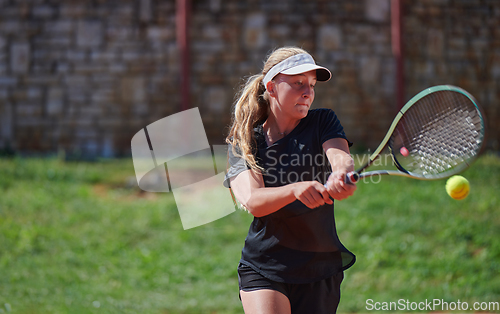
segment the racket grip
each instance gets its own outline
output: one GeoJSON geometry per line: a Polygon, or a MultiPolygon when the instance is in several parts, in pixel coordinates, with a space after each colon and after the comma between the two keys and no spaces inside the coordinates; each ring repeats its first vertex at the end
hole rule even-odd
{"type": "MultiPolygon", "coordinates": [[[[346,183],[349,184],[356,184],[358,182],[360,175],[359,177],[359,173],[358,173],[354,171],[347,173],[345,180],[346,183]]],[[[327,185],[325,182],[324,186],[327,187],[327,185]]]]}
{"type": "Polygon", "coordinates": [[[359,178],[359,174],[357,172],[353,171],[348,173],[347,172],[346,179],[346,183],[351,184],[356,184],[358,182],[359,178]]]}

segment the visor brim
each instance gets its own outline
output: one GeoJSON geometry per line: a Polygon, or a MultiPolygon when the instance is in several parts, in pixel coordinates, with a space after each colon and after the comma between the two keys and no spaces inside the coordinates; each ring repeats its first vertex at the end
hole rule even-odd
{"type": "Polygon", "coordinates": [[[331,79],[331,73],[327,68],[312,64],[303,64],[288,69],[281,72],[280,73],[287,75],[295,75],[307,72],[312,70],[316,70],[317,81],[320,81],[325,82],[331,79]]]}

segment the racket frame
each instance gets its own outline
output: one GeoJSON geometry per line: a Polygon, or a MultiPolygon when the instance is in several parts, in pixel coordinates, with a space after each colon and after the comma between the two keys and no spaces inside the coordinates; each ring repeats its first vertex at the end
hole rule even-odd
{"type": "Polygon", "coordinates": [[[384,138],[375,151],[370,156],[367,162],[360,167],[355,171],[349,174],[345,180],[349,183],[355,183],[361,179],[367,177],[383,175],[388,175],[409,177],[421,180],[436,180],[446,178],[462,171],[469,167],[472,162],[478,157],[484,148],[486,132],[484,113],[473,96],[463,89],[452,85],[439,85],[425,89],[410,99],[400,110],[397,114],[392,123],[384,138]],[[456,171],[450,172],[446,172],[441,174],[425,177],[408,171],[401,166],[395,157],[394,153],[389,146],[389,150],[394,164],[398,170],[379,170],[364,172],[363,171],[371,165],[380,155],[382,151],[386,148],[393,133],[399,122],[405,113],[419,100],[432,93],[438,92],[439,91],[450,91],[459,92],[471,100],[479,114],[481,119],[481,125],[483,140],[477,154],[459,167],[456,168],[456,171]]]}

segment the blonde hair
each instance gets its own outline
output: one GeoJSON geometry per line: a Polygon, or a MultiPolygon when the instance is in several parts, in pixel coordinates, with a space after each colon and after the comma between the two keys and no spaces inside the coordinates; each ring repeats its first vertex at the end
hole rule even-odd
{"type": "Polygon", "coordinates": [[[269,95],[263,83],[263,79],[267,72],[274,66],[280,62],[294,55],[308,52],[300,48],[294,47],[283,47],[272,52],[268,57],[260,74],[249,77],[247,81],[242,87],[237,95],[237,99],[234,106],[230,131],[226,139],[227,143],[232,145],[234,154],[239,157],[242,157],[253,170],[261,171],[263,169],[257,165],[253,152],[256,147],[256,141],[254,137],[254,129],[257,125],[262,123],[267,119],[269,112],[269,95]],[[238,146],[239,151],[235,150],[238,146]]]}

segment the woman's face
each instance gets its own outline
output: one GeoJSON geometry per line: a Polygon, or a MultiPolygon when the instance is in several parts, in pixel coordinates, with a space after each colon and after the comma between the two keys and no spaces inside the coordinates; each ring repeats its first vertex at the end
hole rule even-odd
{"type": "Polygon", "coordinates": [[[312,70],[301,74],[291,75],[280,74],[274,78],[274,91],[271,95],[277,102],[280,111],[291,118],[300,119],[305,117],[314,99],[315,95],[314,89],[316,82],[316,70],[312,70]]]}

